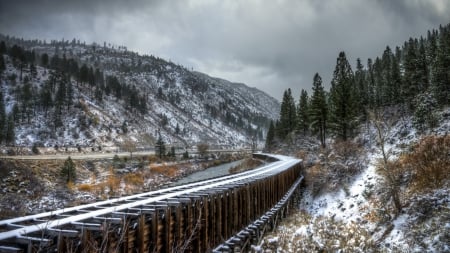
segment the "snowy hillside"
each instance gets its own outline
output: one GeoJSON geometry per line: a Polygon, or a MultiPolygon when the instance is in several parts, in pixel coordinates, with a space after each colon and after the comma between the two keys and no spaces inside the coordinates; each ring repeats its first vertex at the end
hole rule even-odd
{"type": "Polygon", "coordinates": [[[390,168],[390,175],[397,186],[401,211],[396,210],[394,200],[389,190],[391,186],[380,166],[383,157],[380,143],[375,126],[363,127],[364,131],[352,142],[342,144],[329,142],[330,148],[320,150],[319,143],[301,137],[296,142],[297,149],[289,147],[291,154],[303,158],[307,167],[305,171],[305,187],[298,206],[299,210],[282,222],[275,232],[267,236],[260,245],[255,246],[256,252],[450,252],[449,236],[450,220],[450,210],[449,171],[450,159],[448,155],[450,139],[448,133],[450,126],[450,107],[436,112],[439,121],[436,127],[419,133],[412,125],[412,117],[408,116],[388,118],[383,122],[384,126],[385,151],[389,157],[389,163],[396,166],[390,168]],[[432,169],[424,173],[419,170],[428,166],[432,169]],[[437,171],[439,176],[430,180],[437,171]],[[416,157],[420,160],[407,160],[416,157]]]}
{"type": "Polygon", "coordinates": [[[13,53],[3,54],[6,68],[1,75],[0,82],[7,114],[15,112],[15,144],[20,146],[71,147],[95,148],[119,147],[127,139],[137,142],[138,147],[146,148],[153,147],[160,133],[165,143],[181,147],[191,147],[203,142],[208,143],[213,148],[226,148],[249,147],[255,137],[259,142],[263,141],[270,119],[277,119],[280,105],[278,101],[259,90],[202,74],[153,56],[141,56],[122,47],[95,44],[89,45],[74,41],[54,41],[47,43],[40,41],[26,41],[0,36],[0,41],[4,40],[9,53],[14,51],[14,44],[24,50],[27,60],[25,64],[19,57],[15,58],[13,53]],[[60,103],[65,105],[58,108],[58,94],[61,83],[65,82],[64,78],[68,79],[64,86],[70,96],[60,103]],[[87,79],[83,82],[83,67],[92,72],[93,80],[87,79]],[[49,103],[45,102],[44,91],[49,86],[49,103]],[[27,100],[23,98],[27,92],[37,96],[27,100]],[[44,62],[47,56],[49,63],[44,62]],[[61,116],[56,116],[57,110],[61,116]]]}

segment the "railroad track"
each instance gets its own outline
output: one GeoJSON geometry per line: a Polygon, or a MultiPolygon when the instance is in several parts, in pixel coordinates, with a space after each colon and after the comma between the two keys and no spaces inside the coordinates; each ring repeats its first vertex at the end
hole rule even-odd
{"type": "MultiPolygon", "coordinates": [[[[172,252],[176,251],[197,252],[207,252],[226,242],[226,239],[231,238],[266,212],[277,208],[276,204],[283,200],[286,194],[292,194],[292,185],[299,184],[299,175],[301,161],[290,157],[271,155],[262,155],[276,161],[256,169],[232,175],[215,178],[198,182],[89,204],[0,221],[0,252],[96,252],[100,251],[133,252],[172,252]]],[[[229,251],[230,241],[227,246],[216,248],[220,251],[229,251]]],[[[244,240],[239,244],[246,244],[244,240]]],[[[284,202],[281,207],[287,206],[284,202]]]]}

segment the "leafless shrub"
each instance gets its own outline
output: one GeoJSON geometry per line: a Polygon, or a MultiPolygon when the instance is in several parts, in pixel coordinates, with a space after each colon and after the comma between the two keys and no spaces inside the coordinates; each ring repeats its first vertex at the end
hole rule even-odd
{"type": "Polygon", "coordinates": [[[450,135],[444,136],[428,136],[420,140],[413,148],[412,152],[404,155],[401,160],[402,165],[404,168],[412,173],[411,184],[410,189],[414,192],[423,192],[430,190],[442,188],[444,185],[450,181],[450,135]]]}

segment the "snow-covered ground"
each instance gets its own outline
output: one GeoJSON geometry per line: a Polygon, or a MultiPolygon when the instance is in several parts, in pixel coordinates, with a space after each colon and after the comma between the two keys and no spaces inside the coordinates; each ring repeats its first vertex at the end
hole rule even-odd
{"type": "MultiPolygon", "coordinates": [[[[381,157],[380,147],[375,147],[373,142],[367,149],[367,164],[361,172],[352,178],[348,184],[344,184],[335,191],[313,196],[310,188],[305,188],[299,207],[300,211],[289,217],[272,233],[267,236],[256,249],[262,252],[428,252],[450,252],[450,191],[448,187],[417,195],[412,195],[404,204],[402,212],[397,215],[393,215],[387,210],[392,203],[384,203],[379,200],[383,185],[383,177],[377,173],[376,165],[381,157]]],[[[440,113],[441,121],[438,127],[425,133],[420,134],[413,129],[409,118],[397,122],[386,135],[386,149],[393,159],[425,135],[448,135],[450,121],[448,117],[450,113],[450,107],[440,113]]]]}

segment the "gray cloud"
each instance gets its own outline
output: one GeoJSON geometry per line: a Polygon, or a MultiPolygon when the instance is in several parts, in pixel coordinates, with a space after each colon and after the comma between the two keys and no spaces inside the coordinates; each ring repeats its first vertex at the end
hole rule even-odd
{"type": "Polygon", "coordinates": [[[227,0],[188,0],[184,1],[168,0],[147,1],[143,0],[124,1],[118,0],[86,0],[70,1],[50,0],[34,1],[17,0],[0,2],[0,32],[20,37],[45,39],[78,38],[87,42],[108,42],[126,46],[141,53],[158,55],[183,65],[212,75],[257,87],[280,99],[285,88],[294,88],[294,93],[298,95],[301,88],[310,90],[313,75],[318,71],[328,86],[338,52],[344,50],[353,64],[358,56],[365,62],[367,58],[380,55],[387,44],[393,47],[400,45],[410,37],[425,35],[426,31],[450,22],[450,2],[446,0],[375,0],[333,0],[323,1],[305,0],[301,1],[287,0],[266,1],[258,0],[239,1],[227,0]]]}

